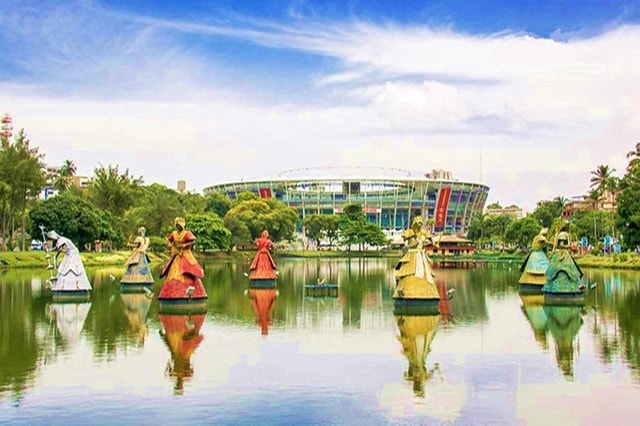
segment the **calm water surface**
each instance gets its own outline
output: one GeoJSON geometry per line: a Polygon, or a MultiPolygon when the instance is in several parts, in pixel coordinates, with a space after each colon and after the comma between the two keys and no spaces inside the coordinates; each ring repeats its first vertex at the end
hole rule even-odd
{"type": "MultiPolygon", "coordinates": [[[[277,294],[271,290],[247,291],[247,263],[205,263],[205,284],[209,295],[207,312],[199,315],[165,315],[158,312],[158,301],[139,294],[121,294],[118,283],[123,272],[121,268],[88,269],[94,286],[90,303],[54,304],[43,285],[48,273],[43,270],[0,270],[0,423],[95,424],[182,424],[191,423],[254,424],[636,424],[640,408],[640,272],[587,270],[588,281],[599,283],[583,307],[544,306],[536,296],[521,296],[518,291],[519,270],[509,265],[472,269],[436,269],[438,286],[457,289],[452,300],[441,305],[441,315],[394,316],[391,297],[394,259],[346,259],[342,260],[279,260],[281,272],[277,294]],[[304,283],[315,283],[318,278],[340,285],[338,295],[316,298],[305,295],[304,283]]],[[[161,282],[157,281],[154,290],[157,295],[161,282]]]]}

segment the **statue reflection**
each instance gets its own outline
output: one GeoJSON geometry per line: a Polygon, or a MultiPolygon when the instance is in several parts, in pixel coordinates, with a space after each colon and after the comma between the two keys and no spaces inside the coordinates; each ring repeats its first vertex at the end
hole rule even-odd
{"type": "Polygon", "coordinates": [[[160,314],[159,317],[164,330],[160,330],[160,334],[171,353],[171,358],[166,367],[165,371],[165,375],[175,379],[174,394],[178,395],[182,395],[184,390],[184,383],[189,380],[193,375],[193,368],[191,364],[190,358],[201,342],[204,336],[199,333],[206,317],[206,312],[198,314],[160,314]]]}
{"type": "Polygon", "coordinates": [[[132,337],[141,348],[144,344],[145,339],[148,334],[148,328],[146,323],[146,319],[151,305],[151,298],[144,293],[121,293],[121,297],[124,307],[124,313],[128,320],[129,326],[127,333],[128,336],[132,337]]]}
{"type": "Polygon", "coordinates": [[[91,302],[74,303],[70,302],[52,303],[47,305],[47,313],[48,317],[56,322],[56,329],[64,344],[72,345],[78,342],[88,314],[91,306],[91,302]]]}
{"type": "Polygon", "coordinates": [[[547,325],[549,330],[555,341],[555,347],[556,359],[558,366],[565,377],[569,379],[573,379],[574,371],[574,355],[576,348],[574,345],[575,339],[583,322],[581,314],[584,307],[572,305],[551,305],[545,304],[544,311],[547,317],[547,325]]]}
{"type": "Polygon", "coordinates": [[[534,337],[543,350],[547,350],[549,346],[548,339],[547,341],[548,328],[547,324],[548,320],[544,305],[544,294],[540,293],[536,294],[526,294],[520,293],[522,304],[521,309],[528,321],[534,333],[534,337]]]}
{"type": "Polygon", "coordinates": [[[248,293],[256,319],[256,325],[260,326],[262,335],[268,335],[268,329],[272,322],[273,313],[278,292],[275,288],[249,288],[248,293]]]}
{"type": "Polygon", "coordinates": [[[408,368],[405,374],[405,379],[413,383],[414,396],[425,397],[425,392],[424,387],[426,382],[431,379],[436,371],[439,371],[439,365],[437,364],[429,370],[426,366],[426,359],[428,354],[437,329],[439,318],[438,313],[434,313],[427,315],[394,315],[399,331],[398,339],[402,345],[402,352],[409,362],[408,368]]]}

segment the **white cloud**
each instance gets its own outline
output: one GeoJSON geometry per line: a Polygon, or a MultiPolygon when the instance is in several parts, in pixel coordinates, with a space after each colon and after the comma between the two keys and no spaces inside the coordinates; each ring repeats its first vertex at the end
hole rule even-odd
{"type": "MultiPolygon", "coordinates": [[[[23,55],[13,51],[10,57],[25,73],[22,78],[0,82],[1,104],[54,164],[70,157],[88,174],[99,163],[118,162],[149,182],[157,181],[172,186],[177,179],[186,179],[191,188],[293,168],[322,165],[376,165],[426,171],[435,168],[451,169],[458,179],[485,180],[492,188],[490,200],[520,204],[531,210],[538,200],[558,195],[571,196],[588,190],[589,172],[601,164],[609,164],[622,174],[626,164],[625,153],[635,145],[640,128],[640,57],[635,54],[640,26],[619,27],[594,38],[559,41],[509,33],[478,36],[456,33],[449,29],[373,25],[361,22],[326,23],[306,19],[299,26],[235,17],[212,24],[173,21],[125,15],[93,8],[60,9],[52,6],[49,14],[35,14],[21,20],[22,26],[2,28],[5,38],[22,36],[23,55]],[[221,39],[238,39],[261,47],[324,58],[329,65],[296,78],[308,81],[308,93],[296,98],[285,92],[252,95],[246,84],[252,75],[210,55],[221,39]],[[200,38],[201,50],[184,41],[184,36],[200,38]],[[54,31],[64,23],[65,31],[54,31]]],[[[290,79],[298,67],[289,61],[271,73],[274,79],[290,79]]]]}

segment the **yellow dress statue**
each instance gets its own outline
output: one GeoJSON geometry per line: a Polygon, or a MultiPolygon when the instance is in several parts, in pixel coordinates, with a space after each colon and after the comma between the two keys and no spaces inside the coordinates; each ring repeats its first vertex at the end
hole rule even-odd
{"type": "Polygon", "coordinates": [[[431,234],[422,228],[425,222],[421,216],[417,216],[413,221],[411,229],[406,230],[403,234],[403,238],[406,242],[408,249],[396,265],[395,270],[396,286],[393,297],[395,299],[432,299],[439,300],[440,298],[435,282],[431,262],[423,249],[428,243],[432,243],[431,234]]]}

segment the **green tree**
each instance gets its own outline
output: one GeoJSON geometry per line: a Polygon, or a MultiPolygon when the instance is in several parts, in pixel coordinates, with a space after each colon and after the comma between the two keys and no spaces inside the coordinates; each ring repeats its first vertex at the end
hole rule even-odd
{"type": "Polygon", "coordinates": [[[343,209],[343,213],[340,217],[339,230],[340,239],[341,243],[346,245],[349,252],[351,245],[358,245],[360,250],[364,250],[364,244],[376,246],[382,246],[388,243],[386,237],[378,225],[367,221],[366,216],[363,211],[361,205],[357,204],[346,204],[343,209]]]}
{"type": "Polygon", "coordinates": [[[537,219],[530,215],[521,219],[515,220],[508,225],[505,231],[505,242],[522,248],[528,247],[534,238],[540,231],[541,227],[537,219]]]}
{"type": "Polygon", "coordinates": [[[135,192],[133,190],[142,183],[142,178],[133,178],[129,173],[128,169],[123,173],[119,173],[119,167],[109,165],[107,168],[101,165],[94,169],[94,176],[90,185],[90,197],[94,204],[100,208],[105,209],[117,216],[122,217],[125,211],[133,205],[135,192]]]}
{"type": "MultiPolygon", "coordinates": [[[[251,241],[259,236],[262,230],[268,230],[272,240],[276,242],[292,238],[295,231],[295,226],[298,219],[298,214],[296,210],[275,199],[262,200],[255,197],[247,197],[245,200],[236,204],[229,210],[225,216],[225,225],[230,229],[233,235],[234,230],[241,230],[244,234],[244,226],[249,230],[251,237],[251,241]],[[239,227],[239,222],[245,225],[239,227]]],[[[234,235],[235,239],[237,240],[238,235],[234,235]]]]}
{"type": "Polygon", "coordinates": [[[325,225],[326,222],[324,218],[328,216],[317,214],[312,214],[306,216],[303,221],[303,225],[305,230],[305,233],[308,238],[316,243],[316,249],[321,241],[326,236],[325,225]]]}
{"type": "Polygon", "coordinates": [[[122,227],[125,234],[131,234],[140,226],[144,226],[149,236],[164,236],[170,233],[173,228],[173,220],[178,216],[185,215],[177,191],[160,184],[155,183],[147,186],[139,186],[134,189],[133,204],[125,213],[122,222],[122,227]]]}
{"type": "Polygon", "coordinates": [[[190,214],[186,216],[188,228],[197,238],[197,247],[203,251],[208,250],[229,250],[231,241],[231,232],[225,227],[224,222],[219,216],[213,213],[207,213],[205,214],[190,214]]]}
{"type": "Polygon", "coordinates": [[[222,218],[224,217],[231,207],[231,201],[228,196],[219,192],[215,192],[205,197],[206,211],[215,213],[222,218]]]}
{"type": "MultiPolygon", "coordinates": [[[[44,188],[45,182],[42,160],[44,156],[38,152],[38,148],[32,148],[25,132],[21,129],[16,136],[13,143],[3,141],[0,151],[0,211],[2,227],[1,236],[3,243],[2,249],[6,250],[8,228],[11,227],[11,234],[14,235],[17,220],[17,226],[24,230],[26,226],[26,209],[28,201],[35,198],[44,188]]],[[[25,249],[24,232],[21,232],[22,240],[22,249],[25,249]]]]}
{"type": "Polygon", "coordinates": [[[541,226],[549,228],[555,219],[561,217],[564,208],[564,204],[563,197],[558,196],[556,199],[549,201],[551,200],[538,201],[536,208],[531,215],[539,222],[541,226]]]}
{"type": "Polygon", "coordinates": [[[41,235],[40,224],[48,230],[53,230],[77,243],[78,247],[82,248],[86,243],[92,243],[96,240],[101,240],[108,235],[114,235],[116,231],[110,228],[111,218],[88,200],[81,198],[69,193],[64,193],[36,203],[29,213],[30,225],[29,234],[34,235],[41,235]]]}
{"type": "Polygon", "coordinates": [[[77,170],[76,166],[72,160],[67,159],[55,174],[51,177],[53,181],[53,188],[59,192],[63,192],[67,190],[72,186],[73,178],[75,175],[77,170]]]}
{"type": "Polygon", "coordinates": [[[617,202],[617,209],[616,224],[623,237],[623,244],[625,248],[632,249],[640,245],[640,197],[637,196],[640,194],[640,143],[637,143],[634,150],[626,154],[629,161],[624,177],[620,180],[620,193],[617,202]]]}

